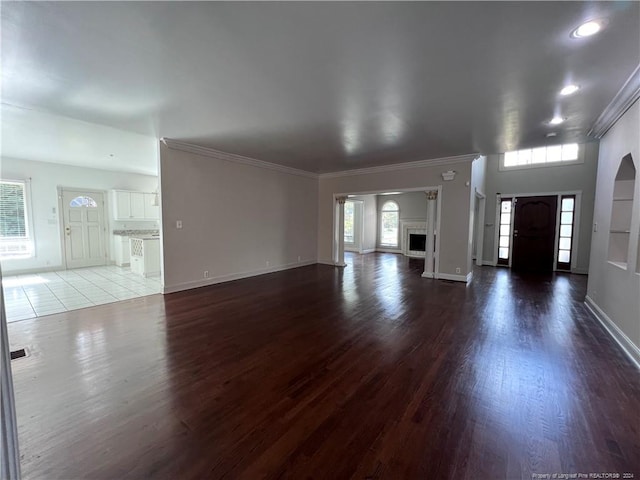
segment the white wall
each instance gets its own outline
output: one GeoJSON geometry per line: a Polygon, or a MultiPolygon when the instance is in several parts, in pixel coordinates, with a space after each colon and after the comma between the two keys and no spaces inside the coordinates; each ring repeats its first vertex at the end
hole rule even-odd
{"type": "MultiPolygon", "coordinates": [[[[31,179],[31,193],[30,204],[34,231],[33,236],[35,240],[35,257],[26,259],[2,260],[2,270],[5,275],[18,272],[64,268],[62,261],[62,248],[58,210],[58,187],[100,190],[118,189],[144,191],[153,191],[157,188],[158,180],[155,176],[125,173],[32,161],[4,158],[0,159],[0,176],[4,179],[20,180],[31,179]]],[[[108,228],[109,232],[117,228],[157,228],[158,222],[115,222],[111,220],[108,228]]],[[[109,251],[110,240],[108,235],[105,242],[109,251]]],[[[107,208],[107,218],[111,219],[112,213],[107,208]]]]}
{"type": "Polygon", "coordinates": [[[317,207],[318,183],[317,179],[225,160],[221,157],[200,155],[170,148],[161,143],[160,151],[161,167],[163,246],[165,291],[175,291],[317,262],[317,207]],[[176,220],[182,221],[183,229],[176,229],[176,220]],[[204,279],[204,270],[209,272],[210,278],[204,279]]]}
{"type": "Polygon", "coordinates": [[[467,255],[469,220],[469,187],[464,184],[471,181],[471,157],[466,161],[454,159],[442,165],[429,165],[368,173],[351,173],[340,175],[325,175],[320,177],[318,203],[319,212],[318,235],[318,262],[332,264],[332,243],[334,200],[334,195],[339,194],[380,192],[416,188],[442,186],[441,202],[442,206],[441,225],[440,272],[455,275],[456,267],[464,271],[467,255]],[[453,181],[444,182],[441,173],[451,169],[456,170],[458,173],[453,181]]]}
{"type": "Polygon", "coordinates": [[[499,165],[500,155],[487,155],[486,188],[486,193],[485,225],[485,231],[483,251],[483,261],[488,262],[495,261],[494,256],[496,201],[496,194],[519,194],[573,191],[582,191],[582,198],[580,224],[578,235],[578,254],[575,272],[580,273],[587,273],[589,266],[589,255],[591,239],[591,231],[598,157],[598,141],[579,145],[584,159],[583,163],[515,170],[499,171],[499,165]]]}
{"type": "Polygon", "coordinates": [[[603,313],[614,324],[612,328],[614,335],[625,342],[623,335],[636,346],[636,359],[640,362],[640,302],[640,273],[636,272],[640,229],[640,180],[638,173],[640,169],[640,102],[636,102],[616,123],[601,140],[593,221],[597,224],[597,231],[592,235],[587,299],[603,318],[603,313]],[[622,158],[631,152],[636,170],[636,177],[627,270],[608,262],[609,230],[611,219],[614,180],[622,158]]]}

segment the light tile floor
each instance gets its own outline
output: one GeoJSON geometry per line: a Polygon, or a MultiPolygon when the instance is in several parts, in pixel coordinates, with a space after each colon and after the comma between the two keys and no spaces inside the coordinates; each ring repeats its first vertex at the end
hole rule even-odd
{"type": "Polygon", "coordinates": [[[7,321],[12,322],[103,304],[159,293],[162,291],[159,277],[145,278],[130,272],[129,268],[113,266],[100,267],[3,277],[2,286],[4,293],[7,321]]]}

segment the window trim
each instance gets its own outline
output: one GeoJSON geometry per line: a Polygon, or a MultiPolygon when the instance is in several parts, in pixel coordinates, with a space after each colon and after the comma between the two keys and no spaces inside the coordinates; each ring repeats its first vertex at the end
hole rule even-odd
{"type": "MultiPolygon", "coordinates": [[[[570,165],[583,164],[584,162],[585,151],[584,144],[578,144],[578,155],[577,159],[573,160],[540,163],[520,165],[510,166],[505,166],[504,164],[505,152],[499,154],[499,171],[504,172],[549,167],[566,166],[570,165]]],[[[527,149],[520,149],[523,150],[532,150],[538,147],[527,149]]],[[[555,146],[553,145],[547,145],[545,147],[555,146]]]]}
{"type": "Polygon", "coordinates": [[[379,217],[379,221],[380,225],[379,232],[380,237],[379,240],[379,246],[384,248],[399,249],[401,248],[400,241],[400,206],[396,201],[392,200],[385,200],[380,210],[379,217]],[[397,227],[396,244],[391,244],[383,243],[383,236],[382,231],[383,229],[382,216],[384,212],[397,212],[397,227]],[[396,210],[383,210],[387,204],[393,204],[396,206],[396,210]]]}
{"type": "MultiPolygon", "coordinates": [[[[0,252],[0,260],[4,261],[30,259],[36,257],[36,245],[34,235],[33,215],[31,193],[31,178],[19,180],[10,178],[0,178],[0,182],[5,183],[22,184],[24,189],[25,213],[25,227],[26,235],[22,240],[30,245],[28,253],[11,255],[0,252]]],[[[0,239],[0,243],[4,240],[0,239]]]]}

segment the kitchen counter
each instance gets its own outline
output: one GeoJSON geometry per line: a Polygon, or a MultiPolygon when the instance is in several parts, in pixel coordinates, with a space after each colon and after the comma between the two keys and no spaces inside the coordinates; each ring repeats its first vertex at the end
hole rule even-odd
{"type": "Polygon", "coordinates": [[[140,235],[159,235],[159,230],[155,229],[132,229],[130,230],[113,230],[113,235],[124,236],[130,237],[140,235]]]}

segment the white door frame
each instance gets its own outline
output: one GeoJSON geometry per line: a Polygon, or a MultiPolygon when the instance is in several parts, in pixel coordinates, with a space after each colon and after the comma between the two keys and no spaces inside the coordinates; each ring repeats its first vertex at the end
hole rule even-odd
{"type": "Polygon", "coordinates": [[[110,254],[110,237],[107,230],[109,227],[108,191],[97,189],[90,189],[74,187],[57,186],[58,200],[59,235],[60,240],[62,267],[66,270],[67,268],[65,228],[64,227],[64,217],[63,192],[67,190],[72,191],[77,191],[91,193],[99,193],[103,195],[103,199],[104,201],[102,206],[104,223],[104,229],[105,265],[109,264],[110,254]]]}
{"type": "MultiPolygon", "coordinates": [[[[570,272],[576,274],[580,232],[580,226],[582,195],[582,190],[574,190],[572,191],[538,192],[532,193],[519,193],[515,194],[501,193],[496,195],[496,221],[494,231],[494,265],[497,265],[498,255],[499,232],[500,210],[500,198],[510,198],[514,199],[525,197],[556,196],[558,200],[557,206],[555,232],[554,249],[553,271],[557,271],[557,264],[559,245],[560,216],[561,202],[561,196],[566,195],[575,195],[574,216],[570,272]]],[[[512,213],[510,231],[511,232],[510,245],[509,263],[508,267],[511,268],[513,241],[513,227],[515,219],[515,208],[512,207],[512,213]]]]}
{"type": "Polygon", "coordinates": [[[477,266],[482,266],[483,262],[483,254],[484,232],[486,197],[486,195],[477,189],[475,191],[475,200],[477,207],[477,218],[473,218],[476,225],[476,236],[475,240],[476,254],[476,260],[475,262],[477,266]]]}

